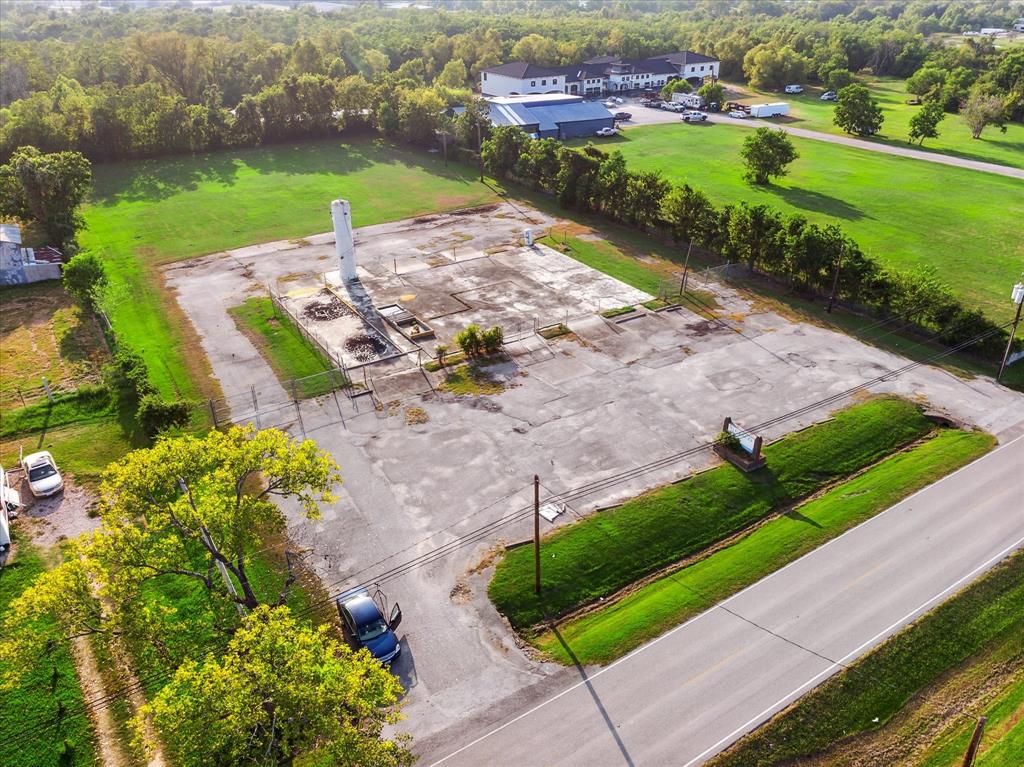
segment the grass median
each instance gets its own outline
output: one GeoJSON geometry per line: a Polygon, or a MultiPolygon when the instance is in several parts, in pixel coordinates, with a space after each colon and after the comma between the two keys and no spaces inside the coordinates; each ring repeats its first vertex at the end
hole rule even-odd
{"type": "Polygon", "coordinates": [[[608,596],[663,567],[679,561],[763,519],[774,510],[797,501],[872,464],[927,433],[931,426],[918,409],[906,400],[886,397],[859,404],[837,413],[834,419],[781,439],[764,449],[768,466],[748,475],[726,464],[680,482],[645,493],[616,508],[599,513],[550,535],[541,544],[542,594],[533,594],[533,547],[511,549],[497,566],[488,592],[496,607],[520,630],[608,596]]]}
{"type": "Polygon", "coordinates": [[[276,310],[270,298],[264,297],[252,297],[242,304],[228,310],[240,330],[249,337],[274,371],[282,385],[290,390],[294,381],[295,392],[299,397],[306,398],[320,395],[340,387],[343,383],[342,373],[336,371],[321,351],[306,339],[292,320],[276,310]]]}
{"type": "Polygon", "coordinates": [[[885,509],[991,449],[995,439],[986,433],[948,430],[915,447],[888,458],[850,480],[837,485],[820,496],[763,525],[738,542],[676,572],[656,580],[611,605],[558,626],[561,641],[550,632],[543,633],[535,644],[563,663],[573,662],[568,649],[579,663],[607,663],[722,600],[885,509]]]}
{"type": "MultiPolygon", "coordinates": [[[[798,703],[743,740],[711,763],[716,767],[767,767],[771,765],[791,764],[825,750],[851,735],[881,728],[920,691],[992,643],[1009,640],[1020,643],[1024,633],[1024,552],[1019,552],[869,654],[865,658],[802,698],[798,703]]],[[[1009,764],[1020,764],[1018,754],[1009,764]]],[[[1006,748],[1014,747],[1012,738],[1006,748]]]]}

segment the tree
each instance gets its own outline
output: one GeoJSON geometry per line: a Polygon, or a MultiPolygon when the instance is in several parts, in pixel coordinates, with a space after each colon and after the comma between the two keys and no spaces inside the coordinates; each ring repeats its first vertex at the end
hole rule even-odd
{"type": "Polygon", "coordinates": [[[397,111],[399,126],[399,133],[405,141],[422,146],[434,146],[437,142],[436,134],[441,122],[441,117],[446,105],[433,91],[421,88],[412,90],[401,88],[396,92],[398,99],[397,111]]]}
{"type": "Polygon", "coordinates": [[[824,81],[825,87],[829,90],[837,92],[843,88],[853,83],[854,79],[853,73],[845,69],[836,69],[828,72],[824,81]]]}
{"type": "Polygon", "coordinates": [[[946,70],[936,66],[924,66],[907,79],[906,84],[907,91],[922,100],[938,93],[942,90],[946,80],[946,70]]]}
{"type": "Polygon", "coordinates": [[[749,50],[743,60],[743,69],[752,87],[760,89],[782,90],[785,85],[798,82],[804,79],[806,68],[806,59],[790,46],[779,47],[775,45],[761,44],[749,50]]]}
{"type": "Polygon", "coordinates": [[[724,103],[725,87],[719,82],[708,82],[701,86],[697,92],[704,100],[706,104],[716,103],[721,107],[724,103]]]}
{"type": "Polygon", "coordinates": [[[912,143],[917,139],[922,146],[925,138],[935,138],[939,135],[938,130],[938,124],[946,117],[942,102],[935,98],[927,100],[924,104],[911,118],[909,122],[909,139],[912,143]]]}
{"type": "Polygon", "coordinates": [[[684,79],[673,79],[668,82],[660,89],[660,97],[666,101],[671,101],[673,93],[680,93],[687,94],[692,91],[691,85],[684,79]]]}
{"type": "Polygon", "coordinates": [[[454,121],[454,130],[456,143],[460,146],[479,149],[478,142],[489,137],[492,125],[490,119],[490,108],[488,103],[481,98],[471,98],[466,101],[464,110],[454,121]]]}
{"type": "Polygon", "coordinates": [[[521,38],[511,49],[511,59],[527,62],[539,66],[552,66],[558,61],[558,55],[556,43],[549,38],[533,33],[521,38]]]}
{"type": "Polygon", "coordinates": [[[960,108],[961,117],[970,130],[973,139],[979,139],[985,127],[992,125],[997,125],[1005,132],[1005,111],[1002,99],[995,95],[988,95],[977,88],[973,88],[967,100],[960,108]]]}
{"type": "Polygon", "coordinates": [[[7,165],[0,167],[0,187],[4,192],[0,207],[0,215],[36,220],[57,247],[66,253],[74,248],[78,229],[84,224],[78,210],[89,190],[91,179],[91,164],[80,152],[69,151],[44,154],[34,147],[28,146],[16,151],[7,165]]]}
{"type": "Polygon", "coordinates": [[[717,236],[718,224],[717,212],[707,196],[702,192],[685,184],[680,187],[673,187],[662,201],[662,216],[673,225],[673,236],[678,240],[691,241],[703,247],[710,247],[717,236]]]}
{"type": "Polygon", "coordinates": [[[769,184],[771,176],[780,177],[787,173],[786,166],[799,157],[787,133],[783,129],[773,130],[764,126],[745,138],[741,153],[747,168],[744,176],[748,181],[758,184],[769,184]]]}
{"type": "Polygon", "coordinates": [[[780,259],[783,227],[781,218],[778,212],[763,205],[750,206],[742,202],[734,211],[729,221],[728,235],[730,255],[746,262],[749,270],[753,272],[761,264],[774,264],[780,259]]]}
{"type": "Polygon", "coordinates": [[[464,61],[453,59],[447,63],[442,71],[435,79],[434,84],[450,88],[465,88],[468,80],[468,73],[464,61]]]}
{"type": "Polygon", "coordinates": [[[90,310],[94,309],[100,292],[107,283],[107,278],[103,264],[99,257],[92,253],[78,253],[63,268],[61,276],[63,286],[68,293],[83,306],[90,310]]]}
{"type": "Polygon", "coordinates": [[[492,129],[491,137],[483,142],[482,153],[483,162],[487,170],[497,178],[507,178],[516,167],[520,156],[528,150],[528,145],[531,141],[528,135],[516,126],[499,126],[492,129]]]}
{"type": "Polygon", "coordinates": [[[383,739],[382,729],[400,719],[393,707],[402,691],[398,679],[364,650],[354,652],[332,636],[329,627],[311,628],[296,621],[287,608],[262,606],[245,618],[221,657],[209,656],[201,662],[186,660],[140,714],[151,717],[178,764],[188,767],[217,764],[292,765],[297,757],[316,748],[317,757],[334,764],[388,767],[413,764],[414,759],[403,740],[383,739]]]}
{"type": "Polygon", "coordinates": [[[851,134],[870,135],[877,133],[885,119],[877,101],[871,95],[869,90],[863,86],[854,84],[841,89],[837,95],[837,102],[834,112],[834,124],[851,134]]]}

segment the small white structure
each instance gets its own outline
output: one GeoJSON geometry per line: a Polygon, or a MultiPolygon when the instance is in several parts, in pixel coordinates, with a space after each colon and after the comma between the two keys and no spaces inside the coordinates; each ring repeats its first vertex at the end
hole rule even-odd
{"type": "Polygon", "coordinates": [[[22,242],[20,228],[17,224],[0,223],[0,285],[6,286],[31,283],[43,280],[60,279],[62,258],[60,253],[54,248],[46,247],[37,249],[21,247],[22,242]]]}
{"type": "Polygon", "coordinates": [[[351,221],[351,214],[350,203],[346,200],[338,199],[331,202],[331,212],[336,242],[336,250],[339,261],[339,270],[342,281],[347,282],[357,279],[353,231],[351,221]]]}
{"type": "Polygon", "coordinates": [[[1013,26],[1013,30],[1016,32],[1024,32],[1024,17],[1015,20],[1013,26]]]}
{"type": "Polygon", "coordinates": [[[750,106],[750,115],[754,117],[763,118],[780,117],[789,113],[789,104],[785,102],[776,102],[764,104],[755,104],[750,106]]]}

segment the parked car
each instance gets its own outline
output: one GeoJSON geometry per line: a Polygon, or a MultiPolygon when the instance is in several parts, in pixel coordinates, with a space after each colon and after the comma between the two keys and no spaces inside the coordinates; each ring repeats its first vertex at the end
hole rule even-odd
{"type": "Polygon", "coordinates": [[[748,113],[744,111],[740,110],[733,110],[728,112],[728,116],[732,118],[739,119],[744,119],[748,117],[748,113]]]}
{"type": "Polygon", "coordinates": [[[620,121],[627,121],[632,119],[632,114],[628,112],[623,111],[619,111],[614,114],[614,119],[620,121]]]}
{"type": "Polygon", "coordinates": [[[796,84],[792,84],[785,86],[785,93],[790,94],[799,94],[805,91],[802,85],[796,84]]]}
{"type": "Polygon", "coordinates": [[[682,114],[681,119],[685,122],[698,122],[707,120],[707,114],[697,110],[687,110],[682,114]]]}
{"type": "Polygon", "coordinates": [[[664,102],[658,99],[648,99],[646,100],[641,100],[640,105],[649,108],[660,109],[664,102]]]}
{"type": "Polygon", "coordinates": [[[624,99],[620,97],[616,96],[613,96],[608,99],[616,104],[622,104],[624,103],[624,99]]]}
{"type": "Polygon", "coordinates": [[[595,135],[599,137],[608,137],[616,135],[619,132],[618,129],[611,127],[603,127],[596,131],[595,135]]]}
{"type": "Polygon", "coordinates": [[[47,451],[40,451],[21,458],[21,463],[27,479],[31,493],[36,497],[46,497],[54,495],[63,489],[63,480],[53,456],[47,451]]]}
{"type": "Polygon", "coordinates": [[[839,98],[835,91],[826,91],[820,96],[820,100],[829,101],[835,101],[839,98]]]}
{"type": "Polygon", "coordinates": [[[664,110],[675,112],[684,112],[687,108],[685,105],[677,102],[663,102],[660,107],[664,110]]]}
{"type": "MultiPolygon", "coordinates": [[[[386,666],[390,665],[401,652],[401,647],[395,632],[402,619],[401,607],[396,603],[390,613],[389,619],[385,620],[383,611],[376,600],[371,597],[367,589],[356,589],[339,597],[336,602],[346,637],[356,649],[365,648],[379,661],[386,666]]],[[[383,598],[378,589],[378,593],[383,603],[383,598]]]]}

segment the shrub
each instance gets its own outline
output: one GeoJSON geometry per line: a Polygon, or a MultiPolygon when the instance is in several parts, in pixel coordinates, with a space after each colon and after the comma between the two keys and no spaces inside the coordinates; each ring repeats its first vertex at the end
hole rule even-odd
{"type": "Polygon", "coordinates": [[[480,354],[482,347],[481,329],[475,323],[470,325],[455,335],[454,339],[456,343],[467,357],[474,357],[480,354]]]}
{"type": "Polygon", "coordinates": [[[155,393],[155,389],[149,380],[148,371],[141,356],[131,349],[121,348],[114,355],[112,362],[106,365],[103,370],[104,380],[107,386],[121,398],[129,398],[139,402],[147,395],[155,393]]]}
{"type": "Polygon", "coordinates": [[[181,400],[170,402],[163,400],[157,393],[149,393],[141,398],[137,412],[138,421],[148,435],[153,436],[169,428],[187,424],[190,414],[190,405],[187,401],[181,400]]]}
{"type": "Polygon", "coordinates": [[[62,269],[62,284],[66,291],[78,302],[90,310],[94,309],[98,293],[107,283],[107,278],[102,261],[94,253],[82,253],[75,255],[62,269]]]}
{"type": "Polygon", "coordinates": [[[722,431],[715,437],[715,444],[736,453],[741,452],[742,448],[739,438],[733,433],[726,431],[722,431]]]}
{"type": "Polygon", "coordinates": [[[493,326],[481,333],[481,342],[485,353],[489,354],[493,354],[499,351],[503,343],[503,329],[499,326],[493,326]]]}

